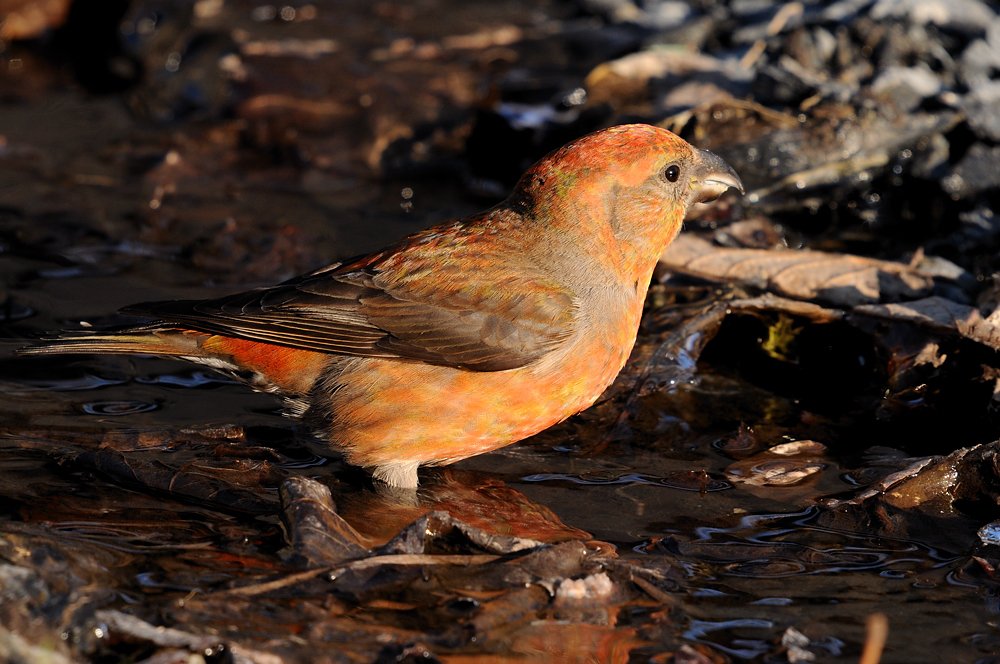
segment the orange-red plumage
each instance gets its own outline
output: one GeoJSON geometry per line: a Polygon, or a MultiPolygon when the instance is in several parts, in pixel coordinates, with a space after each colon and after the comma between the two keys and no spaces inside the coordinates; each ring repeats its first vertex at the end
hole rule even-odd
{"type": "Polygon", "coordinates": [[[209,301],[148,303],[127,309],[157,319],[155,323],[119,333],[70,335],[28,353],[79,352],[144,353],[178,356],[228,371],[257,388],[278,393],[350,462],[371,469],[376,477],[396,486],[416,486],[418,465],[449,463],[523,439],[589,406],[619,372],[633,346],[649,281],[657,259],[679,230],[689,205],[742,186],[732,169],[713,154],[699,150],[667,131],[643,125],[625,125],[588,135],[543,158],[523,176],[509,199],[487,212],[419,232],[381,251],[267,288],[209,301]]]}
{"type": "Polygon", "coordinates": [[[275,386],[280,393],[296,394],[308,391],[317,378],[326,358],[325,354],[282,346],[217,335],[212,335],[204,339],[202,343],[203,351],[213,356],[225,358],[233,364],[246,370],[261,375],[267,383],[275,386]]]}

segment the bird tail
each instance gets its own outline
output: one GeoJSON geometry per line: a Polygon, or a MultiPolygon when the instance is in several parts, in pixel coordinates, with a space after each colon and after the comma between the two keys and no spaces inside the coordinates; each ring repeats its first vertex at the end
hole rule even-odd
{"type": "Polygon", "coordinates": [[[17,354],[26,356],[64,354],[115,354],[136,355],[181,356],[202,355],[194,339],[184,339],[184,333],[173,331],[128,331],[108,333],[94,332],[75,332],[65,333],[57,338],[42,340],[36,345],[18,349],[17,354]]]}

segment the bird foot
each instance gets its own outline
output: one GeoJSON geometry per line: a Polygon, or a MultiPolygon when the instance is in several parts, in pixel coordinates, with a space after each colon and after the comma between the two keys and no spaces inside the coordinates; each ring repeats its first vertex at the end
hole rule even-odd
{"type": "Polygon", "coordinates": [[[375,480],[382,482],[392,487],[415,489],[418,487],[418,478],[417,469],[420,463],[415,461],[407,462],[400,461],[386,464],[375,467],[372,473],[375,480]]]}

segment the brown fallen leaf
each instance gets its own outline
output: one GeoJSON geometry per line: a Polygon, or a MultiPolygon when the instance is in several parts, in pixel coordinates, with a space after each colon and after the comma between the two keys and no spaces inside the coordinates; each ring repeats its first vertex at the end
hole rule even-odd
{"type": "Polygon", "coordinates": [[[755,455],[735,462],[726,469],[727,476],[735,482],[758,487],[795,487],[818,480],[819,475],[829,464],[824,455],[827,447],[815,441],[801,440],[777,445],[755,455]]]}
{"type": "Polygon", "coordinates": [[[333,566],[348,560],[360,558],[368,555],[369,543],[338,515],[328,487],[313,479],[302,477],[292,477],[281,483],[282,515],[286,536],[294,553],[294,557],[306,567],[318,567],[333,566]]]}
{"type": "Polygon", "coordinates": [[[143,456],[125,453],[103,446],[97,450],[81,453],[73,460],[79,465],[99,472],[122,484],[140,487],[145,490],[160,491],[184,500],[191,500],[227,509],[252,513],[273,513],[277,507],[271,496],[259,490],[262,482],[276,479],[277,472],[271,464],[240,459],[221,459],[211,465],[207,462],[191,463],[179,468],[169,465],[153,455],[143,456]]]}
{"type": "Polygon", "coordinates": [[[530,539],[496,534],[469,525],[453,517],[446,512],[434,511],[425,514],[405,528],[384,546],[377,550],[378,556],[409,554],[422,554],[434,549],[436,541],[440,539],[449,539],[449,549],[461,548],[464,554],[483,551],[498,555],[537,548],[543,546],[542,542],[530,539]]]}
{"type": "Polygon", "coordinates": [[[588,92],[588,103],[594,105],[607,103],[620,107],[648,97],[652,94],[649,81],[663,78],[669,75],[682,80],[696,79],[699,75],[714,74],[723,81],[729,65],[724,61],[705,54],[676,49],[651,49],[622,57],[599,65],[587,75],[585,85],[588,92]]]}
{"type": "Polygon", "coordinates": [[[996,350],[1000,350],[1000,328],[991,318],[984,318],[976,307],[965,305],[937,296],[933,296],[905,303],[875,304],[858,306],[853,309],[853,317],[863,316],[899,322],[911,323],[938,333],[957,334],[996,350]]]}
{"type": "Polygon", "coordinates": [[[845,314],[842,310],[823,307],[809,302],[779,297],[770,293],[766,293],[758,297],[746,299],[731,300],[727,303],[729,311],[736,313],[745,313],[750,314],[768,312],[780,312],[806,319],[812,323],[823,324],[841,320],[845,314]]]}
{"type": "Polygon", "coordinates": [[[905,299],[913,299],[929,294],[933,285],[932,280],[906,265],[858,256],[805,250],[761,250],[720,248],[694,235],[681,234],[660,258],[661,267],[672,271],[719,281],[740,282],[795,299],[818,300],[841,306],[853,306],[905,299]]]}

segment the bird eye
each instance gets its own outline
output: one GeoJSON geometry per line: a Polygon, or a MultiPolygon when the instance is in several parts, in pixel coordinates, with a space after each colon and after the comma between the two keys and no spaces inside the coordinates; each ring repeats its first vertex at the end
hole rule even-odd
{"type": "Polygon", "coordinates": [[[680,173],[680,168],[676,164],[672,164],[665,169],[664,174],[667,181],[672,183],[677,181],[679,177],[680,173]]]}

